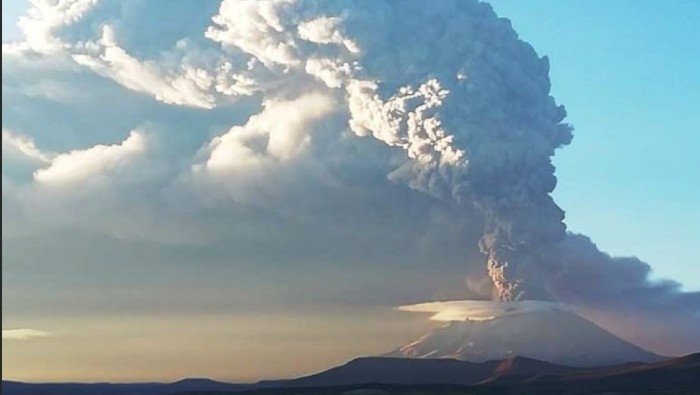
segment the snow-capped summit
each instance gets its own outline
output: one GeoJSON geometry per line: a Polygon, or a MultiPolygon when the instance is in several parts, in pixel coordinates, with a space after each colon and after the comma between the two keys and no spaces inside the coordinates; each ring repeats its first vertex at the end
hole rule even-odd
{"type": "Polygon", "coordinates": [[[632,362],[650,362],[663,358],[623,340],[572,312],[557,310],[548,310],[509,315],[478,321],[474,320],[454,321],[442,327],[434,329],[426,335],[383,356],[390,357],[423,358],[451,358],[473,362],[479,362],[519,356],[572,366],[601,366],[632,362]]]}

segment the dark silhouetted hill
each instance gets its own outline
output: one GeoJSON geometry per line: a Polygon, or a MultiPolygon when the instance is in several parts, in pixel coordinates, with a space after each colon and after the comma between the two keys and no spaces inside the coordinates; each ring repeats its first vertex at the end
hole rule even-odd
{"type": "Polygon", "coordinates": [[[195,391],[221,391],[228,392],[252,388],[248,385],[225,383],[207,379],[186,379],[171,383],[26,383],[2,380],[2,395],[9,395],[162,395],[195,391]]]}
{"type": "Polygon", "coordinates": [[[499,394],[610,394],[616,393],[649,395],[654,394],[678,395],[700,394],[700,353],[651,363],[640,363],[598,368],[574,368],[521,357],[477,363],[446,359],[417,359],[374,357],[355,359],[343,365],[312,375],[289,380],[263,381],[256,384],[232,384],[203,379],[189,379],[167,384],[155,383],[116,384],[106,383],[70,383],[38,384],[2,381],[2,395],[136,395],[197,394],[220,395],[226,394],[251,395],[374,395],[472,394],[476,395],[499,394]]]}
{"type": "Polygon", "coordinates": [[[510,358],[505,360],[480,363],[467,362],[451,359],[419,359],[376,357],[368,357],[355,359],[343,365],[312,375],[296,379],[281,381],[260,382],[257,386],[284,386],[307,387],[357,384],[366,383],[407,384],[435,384],[472,385],[490,380],[496,377],[529,377],[543,375],[559,375],[581,371],[581,369],[556,365],[541,361],[520,357],[510,358]]]}

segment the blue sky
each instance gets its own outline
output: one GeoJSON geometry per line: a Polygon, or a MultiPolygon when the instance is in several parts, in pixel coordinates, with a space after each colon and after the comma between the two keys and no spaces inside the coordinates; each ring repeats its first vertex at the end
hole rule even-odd
{"type": "Polygon", "coordinates": [[[3,41],[4,41],[20,38],[21,33],[16,24],[17,19],[23,14],[27,7],[25,0],[13,0],[11,1],[6,1],[2,3],[2,33],[3,41]]]}
{"type": "Polygon", "coordinates": [[[697,47],[700,36],[700,2],[687,0],[656,1],[650,0],[591,1],[515,0],[493,0],[492,4],[498,14],[510,18],[516,31],[540,53],[550,56],[553,95],[567,107],[569,122],[575,126],[574,141],[555,156],[559,182],[553,196],[567,212],[567,224],[571,230],[590,235],[602,249],[616,255],[635,255],[652,264],[657,276],[678,279],[689,289],[700,289],[700,250],[696,247],[700,237],[700,54],[697,47]]]}

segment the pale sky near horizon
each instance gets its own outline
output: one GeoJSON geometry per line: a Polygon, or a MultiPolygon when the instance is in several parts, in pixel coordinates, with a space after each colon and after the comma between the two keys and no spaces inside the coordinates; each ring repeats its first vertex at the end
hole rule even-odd
{"type": "MultiPolygon", "coordinates": [[[[206,110],[176,102],[200,99],[195,86],[182,84],[185,98],[161,83],[150,91],[133,62],[116,73],[107,64],[77,66],[48,51],[42,55],[3,56],[3,329],[29,329],[3,338],[3,378],[33,381],[164,380],[198,376],[240,381],[311,373],[355,356],[381,353],[413,339],[435,325],[423,316],[393,311],[398,304],[463,297],[466,260],[479,260],[461,236],[467,225],[431,205],[427,197],[395,186],[374,187],[386,179],[381,149],[361,142],[330,159],[333,177],[314,163],[286,168],[271,178],[285,193],[234,172],[223,193],[181,171],[195,168],[230,126],[241,125],[261,107],[258,96],[206,110]],[[55,171],[42,173],[54,185],[23,186],[35,169],[51,164],[55,171]],[[24,157],[5,166],[6,129],[24,157]],[[338,170],[352,154],[369,158],[356,169],[338,170]],[[25,217],[8,219],[12,233],[5,231],[6,213],[14,214],[17,206],[31,212],[25,217]],[[339,184],[352,184],[354,188],[333,195],[339,184]],[[82,175],[99,180],[93,184],[78,184],[82,175]],[[96,163],[93,169],[82,169],[80,163],[96,163]],[[77,166],[68,161],[70,153],[76,153],[77,166]],[[183,194],[181,185],[197,185],[183,194]],[[175,208],[175,216],[162,207],[175,208]]],[[[652,266],[652,278],[681,282],[684,292],[668,291],[683,304],[696,303],[700,280],[700,53],[695,48],[700,35],[700,1],[606,0],[492,0],[495,13],[510,20],[519,37],[550,58],[551,95],[568,110],[566,121],[575,126],[573,143],[557,151],[554,160],[558,182],[553,199],[565,210],[568,229],[589,236],[601,250],[615,256],[635,256],[652,266]]],[[[68,31],[66,40],[83,40],[105,20],[117,26],[111,34],[147,66],[151,82],[175,63],[214,57],[212,47],[169,39],[200,35],[218,9],[213,1],[155,12],[136,0],[121,8],[114,5],[87,19],[85,30],[68,31]],[[163,27],[149,19],[163,17],[163,27]]],[[[595,305],[581,308],[613,332],[657,350],[684,350],[688,343],[669,344],[667,348],[629,330],[665,307],[651,302],[638,309],[644,314],[614,322],[615,311],[595,311],[595,305]]],[[[14,23],[28,8],[23,0],[2,2],[3,43],[24,39],[14,23]]],[[[281,109],[307,122],[295,108],[314,107],[322,117],[326,102],[313,96],[281,109]]],[[[99,57],[87,51],[81,59],[99,64],[99,57]]],[[[280,142],[281,157],[298,154],[285,149],[287,140],[280,142]]],[[[637,271],[619,282],[638,280],[637,271]]]]}

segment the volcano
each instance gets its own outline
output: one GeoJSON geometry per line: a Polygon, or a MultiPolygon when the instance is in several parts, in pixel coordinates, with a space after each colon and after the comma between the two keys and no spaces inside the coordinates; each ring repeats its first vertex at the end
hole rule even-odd
{"type": "Polygon", "coordinates": [[[583,367],[606,366],[634,362],[654,362],[664,358],[621,339],[591,322],[569,311],[552,310],[554,311],[534,311],[513,315],[507,315],[485,320],[474,320],[454,321],[429,333],[415,341],[383,355],[385,357],[419,358],[450,358],[472,362],[480,362],[510,358],[518,356],[540,360],[562,365],[583,367]]]}

